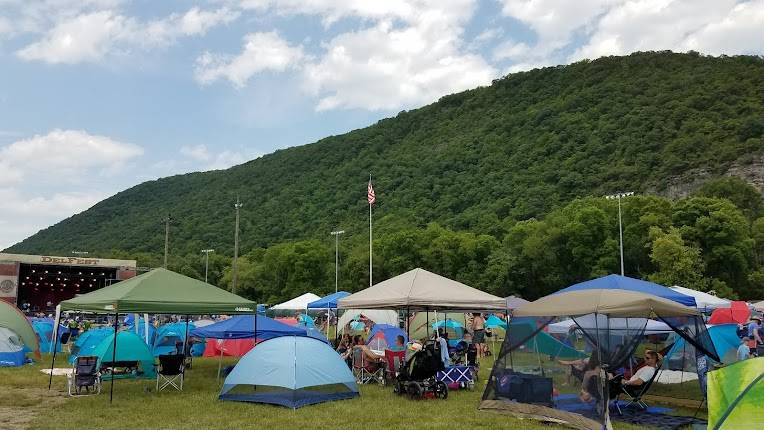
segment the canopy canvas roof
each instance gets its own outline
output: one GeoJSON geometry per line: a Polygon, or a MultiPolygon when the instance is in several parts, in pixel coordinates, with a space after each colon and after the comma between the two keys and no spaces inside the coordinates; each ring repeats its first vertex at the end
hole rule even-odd
{"type": "Polygon", "coordinates": [[[162,268],[158,268],[130,279],[116,283],[110,286],[61,302],[61,311],[71,310],[104,313],[160,313],[193,315],[208,314],[238,314],[255,313],[256,303],[209,284],[162,268]]]}
{"type": "Polygon", "coordinates": [[[556,294],[580,290],[595,289],[622,290],[639,292],[659,297],[673,301],[689,307],[696,307],[696,303],[694,297],[685,295],[658,284],[651,282],[618,275],[611,274],[606,276],[579,283],[563,289],[554,294],[556,294]]]}
{"type": "Polygon", "coordinates": [[[309,304],[320,299],[320,297],[312,293],[306,293],[304,294],[292,299],[274,306],[270,307],[271,310],[306,310],[309,304]]]}
{"type": "Polygon", "coordinates": [[[529,303],[529,301],[517,296],[510,296],[505,298],[506,302],[506,305],[507,309],[512,310],[522,306],[528,303],[529,303]]]}
{"type": "Polygon", "coordinates": [[[730,300],[724,299],[708,293],[695,290],[679,286],[674,286],[669,288],[679,293],[694,297],[696,302],[696,306],[700,309],[708,309],[722,307],[730,307],[730,300]]]}
{"type": "Polygon", "coordinates": [[[698,315],[697,309],[684,306],[673,301],[652,295],[634,291],[605,289],[590,289],[557,293],[543,297],[516,310],[513,315],[518,317],[527,316],[545,317],[586,315],[593,313],[609,315],[613,317],[649,318],[656,314],[663,316],[681,316],[698,315]]]}
{"type": "Polygon", "coordinates": [[[506,310],[506,302],[504,298],[498,297],[420,268],[417,268],[374,285],[342,299],[337,303],[340,309],[362,308],[371,309],[400,309],[407,308],[413,310],[506,310]]]}

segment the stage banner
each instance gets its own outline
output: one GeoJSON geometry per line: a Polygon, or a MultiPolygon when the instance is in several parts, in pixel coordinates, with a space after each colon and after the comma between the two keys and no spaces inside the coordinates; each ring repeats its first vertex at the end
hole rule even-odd
{"type": "Polygon", "coordinates": [[[0,298],[11,298],[15,300],[17,296],[17,276],[0,275],[0,298]]]}

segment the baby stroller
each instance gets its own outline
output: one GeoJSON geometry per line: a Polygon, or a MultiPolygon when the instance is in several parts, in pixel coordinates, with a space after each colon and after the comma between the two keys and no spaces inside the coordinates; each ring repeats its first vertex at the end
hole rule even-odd
{"type": "Polygon", "coordinates": [[[407,394],[412,399],[430,398],[434,397],[444,399],[448,398],[448,386],[443,382],[437,381],[435,377],[438,371],[444,370],[444,366],[440,356],[440,349],[436,342],[428,341],[422,349],[409,358],[401,369],[394,387],[394,392],[400,395],[407,394]]]}
{"type": "Polygon", "coordinates": [[[471,343],[468,343],[462,340],[455,347],[450,349],[450,359],[453,364],[458,365],[462,365],[478,367],[477,358],[477,349],[475,345],[471,343]]]}

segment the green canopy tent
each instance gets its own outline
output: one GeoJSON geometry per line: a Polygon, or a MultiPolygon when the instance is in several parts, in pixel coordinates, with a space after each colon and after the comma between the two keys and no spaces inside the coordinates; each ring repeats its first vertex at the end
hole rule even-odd
{"type": "Polygon", "coordinates": [[[764,423],[764,415],[761,410],[764,399],[764,357],[741,361],[736,363],[708,373],[708,429],[718,430],[723,429],[760,428],[764,423]]]}
{"type": "MultiPolygon", "coordinates": [[[[256,314],[256,303],[204,282],[162,268],[158,268],[132,278],[75,298],[61,302],[56,310],[56,321],[54,325],[57,329],[62,311],[78,311],[115,315],[115,334],[118,329],[118,317],[120,313],[142,313],[186,315],[187,324],[189,315],[218,314],[256,314]]],[[[110,402],[113,396],[113,377],[110,392],[110,402]]],[[[114,352],[116,352],[116,343],[118,336],[114,336],[114,352]]],[[[49,390],[52,383],[52,370],[49,382],[49,390]]],[[[55,360],[55,347],[51,370],[55,360]]],[[[55,340],[58,333],[54,333],[55,340]]]]}

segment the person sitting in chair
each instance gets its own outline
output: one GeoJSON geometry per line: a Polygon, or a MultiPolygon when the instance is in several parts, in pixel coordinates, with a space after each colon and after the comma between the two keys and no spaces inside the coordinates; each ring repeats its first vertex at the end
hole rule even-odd
{"type": "Polygon", "coordinates": [[[644,359],[646,364],[637,370],[631,378],[622,380],[622,385],[629,387],[637,387],[646,383],[652,379],[657,369],[657,367],[661,357],[656,351],[650,350],[646,350],[644,359]]]}

